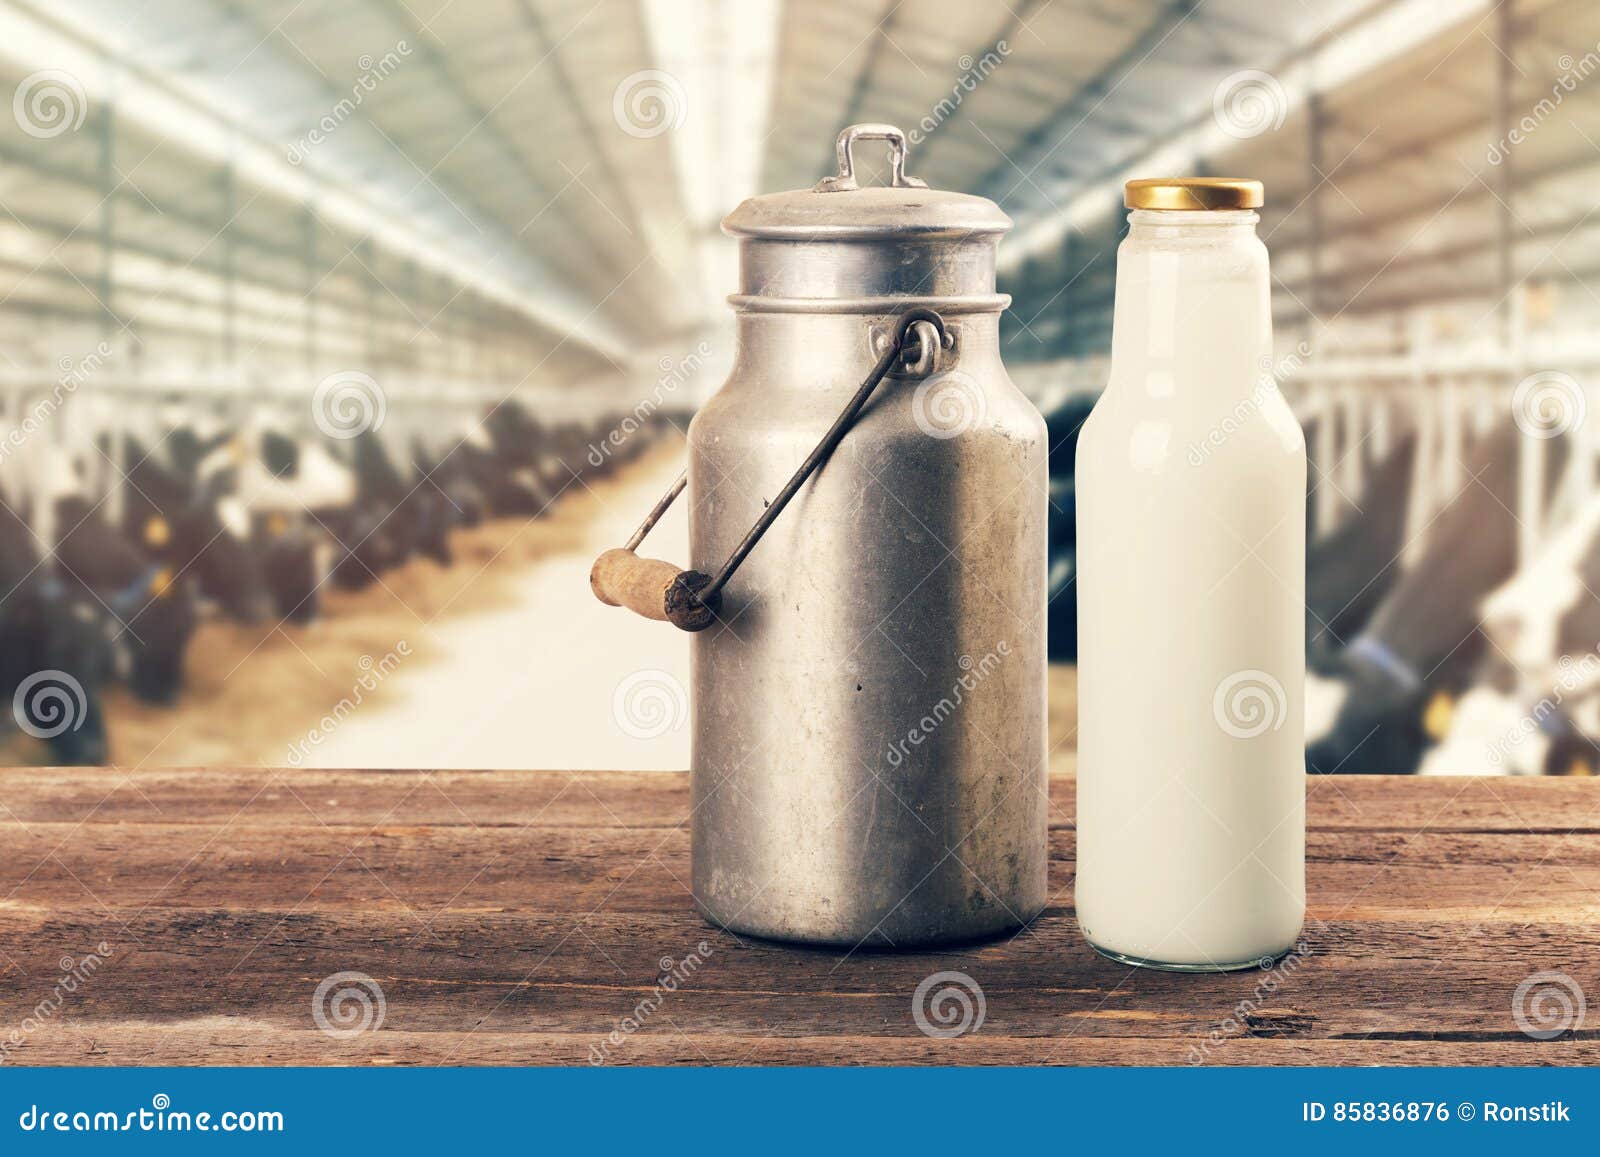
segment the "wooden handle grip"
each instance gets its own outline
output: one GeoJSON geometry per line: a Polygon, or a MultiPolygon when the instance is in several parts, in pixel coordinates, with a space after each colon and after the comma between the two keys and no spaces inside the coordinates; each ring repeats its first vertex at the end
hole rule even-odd
{"type": "Polygon", "coordinates": [[[703,603],[694,597],[696,589],[710,580],[699,572],[685,571],[666,561],[639,557],[633,551],[617,548],[605,551],[595,561],[590,574],[591,587],[598,599],[608,605],[625,607],[646,618],[671,623],[686,631],[701,631],[715,620],[716,598],[703,603]]]}

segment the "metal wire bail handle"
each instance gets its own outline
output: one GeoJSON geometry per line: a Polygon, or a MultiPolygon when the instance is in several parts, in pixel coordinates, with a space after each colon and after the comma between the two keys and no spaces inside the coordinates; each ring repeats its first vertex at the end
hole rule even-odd
{"type": "Polygon", "coordinates": [[[700,631],[715,621],[721,591],[798,490],[828,458],[855,421],[880,382],[899,360],[908,362],[911,377],[924,377],[937,365],[937,350],[949,347],[952,339],[943,319],[935,310],[918,307],[903,313],[896,324],[892,341],[822,439],[767,507],[715,576],[684,570],[661,560],[638,558],[636,549],[686,487],[687,470],[676,479],[623,548],[608,550],[597,559],[591,571],[591,586],[599,600],[611,606],[625,606],[648,618],[672,623],[685,631],[700,631]],[[905,357],[914,348],[915,358],[905,357]]]}

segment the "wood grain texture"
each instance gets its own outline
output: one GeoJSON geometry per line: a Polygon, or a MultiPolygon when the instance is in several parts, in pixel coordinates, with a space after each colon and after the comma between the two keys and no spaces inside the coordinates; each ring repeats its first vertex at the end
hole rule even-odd
{"type": "Polygon", "coordinates": [[[1304,953],[1270,972],[1184,977],[1125,969],[1098,958],[1082,943],[1071,911],[1073,780],[1052,780],[1051,908],[1016,938],[936,952],[851,954],[787,947],[715,932],[696,916],[688,890],[687,777],[675,774],[242,770],[129,771],[113,768],[0,772],[0,1048],[9,1064],[177,1064],[625,1064],[1149,1064],[1600,1064],[1600,1024],[1542,1042],[1523,1034],[1511,1012],[1516,986],[1535,971],[1558,971],[1600,994],[1600,786],[1581,780],[1319,778],[1309,783],[1309,906],[1304,953]],[[925,1036],[912,1013],[917,985],[937,971],[963,971],[983,990],[982,1026],[954,1040],[925,1036]],[[352,1037],[330,1037],[313,1020],[313,995],[326,976],[365,972],[384,993],[382,1027],[352,1037]],[[695,968],[663,992],[658,978],[689,960],[695,968]],[[103,946],[94,975],[62,984],[103,946]]]}
{"type": "Polygon", "coordinates": [[[640,557],[630,550],[614,548],[602,553],[592,566],[590,578],[592,590],[601,602],[611,606],[625,607],[648,619],[671,623],[685,630],[702,630],[715,621],[715,597],[706,607],[690,599],[684,584],[685,572],[674,564],[662,560],[640,557]]]}

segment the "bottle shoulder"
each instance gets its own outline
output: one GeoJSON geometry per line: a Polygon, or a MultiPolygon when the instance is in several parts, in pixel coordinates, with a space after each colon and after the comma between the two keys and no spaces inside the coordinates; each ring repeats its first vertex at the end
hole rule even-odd
{"type": "Polygon", "coordinates": [[[1091,474],[1099,470],[1141,473],[1165,473],[1172,469],[1211,463],[1232,464],[1242,470],[1305,469],[1306,453],[1303,431],[1286,399],[1275,389],[1246,394],[1233,399],[1157,398],[1131,396],[1131,392],[1108,389],[1100,398],[1080,434],[1076,466],[1080,473],[1091,474]]]}

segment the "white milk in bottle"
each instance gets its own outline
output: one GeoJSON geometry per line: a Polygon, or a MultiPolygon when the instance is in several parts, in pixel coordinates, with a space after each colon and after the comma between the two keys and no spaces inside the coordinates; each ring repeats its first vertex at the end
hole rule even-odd
{"type": "Polygon", "coordinates": [[[1108,385],[1081,432],[1076,461],[1079,646],[1079,732],[1076,907],[1083,933],[1098,951],[1127,963],[1196,971],[1248,967],[1278,957],[1294,946],[1304,916],[1304,804],[1303,703],[1306,456],[1302,432],[1274,382],[1268,252],[1254,230],[1263,191],[1259,182],[1216,178],[1129,182],[1130,229],[1118,253],[1112,360],[1108,385]]]}

